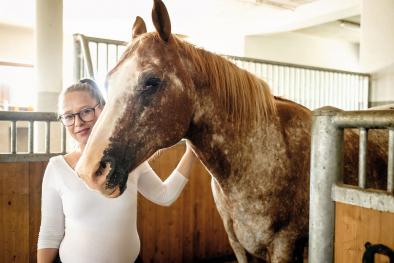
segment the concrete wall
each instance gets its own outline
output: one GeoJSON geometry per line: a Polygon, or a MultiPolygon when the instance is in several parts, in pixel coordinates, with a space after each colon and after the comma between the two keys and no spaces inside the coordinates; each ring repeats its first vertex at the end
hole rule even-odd
{"type": "Polygon", "coordinates": [[[394,103],[394,31],[393,27],[394,23],[394,17],[392,14],[394,10],[394,1],[390,0],[383,0],[376,4],[375,1],[364,0],[362,5],[361,26],[360,67],[362,71],[367,72],[372,74],[372,80],[370,94],[370,106],[377,106],[394,103]]]}
{"type": "Polygon", "coordinates": [[[30,28],[13,26],[8,25],[0,24],[0,61],[7,61],[23,63],[32,64],[34,63],[34,30],[30,28]]]}
{"type": "Polygon", "coordinates": [[[292,32],[261,36],[245,36],[245,57],[255,58],[274,61],[297,64],[350,71],[359,71],[359,45],[350,43],[323,38],[292,32]]]}

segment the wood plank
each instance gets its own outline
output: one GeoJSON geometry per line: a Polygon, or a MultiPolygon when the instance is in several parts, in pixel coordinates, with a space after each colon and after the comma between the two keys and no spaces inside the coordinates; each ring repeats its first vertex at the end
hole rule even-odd
{"type": "Polygon", "coordinates": [[[48,162],[36,162],[30,163],[29,170],[29,179],[30,185],[29,200],[29,253],[29,261],[32,263],[37,263],[37,245],[39,230],[41,222],[41,204],[42,186],[42,182],[45,170],[48,162]]]}
{"type": "MultiPolygon", "coordinates": [[[[336,203],[336,210],[335,243],[335,262],[361,262],[365,249],[365,243],[369,242],[372,244],[382,244],[394,249],[394,214],[340,203],[336,203]]],[[[378,263],[389,262],[388,257],[380,255],[375,255],[375,262],[378,263]]]]}
{"type": "Polygon", "coordinates": [[[10,169],[10,164],[8,164],[0,163],[0,262],[7,262],[5,261],[6,249],[6,236],[5,221],[4,223],[6,207],[8,205],[8,201],[5,198],[4,188],[6,187],[5,184],[5,180],[8,175],[7,171],[10,169]]]}
{"type": "MultiPolygon", "coordinates": [[[[214,203],[210,184],[211,176],[200,162],[197,161],[191,173],[189,181],[179,198],[171,207],[162,207],[154,204],[141,196],[139,198],[138,215],[138,219],[137,223],[141,241],[141,257],[144,262],[188,262],[205,258],[229,255],[233,253],[228,241],[227,235],[224,230],[224,226],[214,203]]],[[[176,146],[163,152],[161,156],[150,162],[151,166],[158,175],[164,181],[175,168],[178,164],[185,151],[185,146],[176,146]]]]}
{"type": "Polygon", "coordinates": [[[4,258],[5,262],[10,262],[14,261],[19,262],[29,262],[29,178],[29,163],[10,163],[3,171],[3,190],[2,188],[4,211],[3,209],[4,245],[4,258]]]}

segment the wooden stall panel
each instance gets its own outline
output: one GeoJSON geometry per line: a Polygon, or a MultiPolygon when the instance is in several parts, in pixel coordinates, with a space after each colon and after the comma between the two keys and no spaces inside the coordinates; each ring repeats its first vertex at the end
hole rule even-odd
{"type": "MultiPolygon", "coordinates": [[[[163,207],[156,205],[139,195],[138,204],[138,230],[141,240],[141,255],[144,262],[189,262],[195,260],[233,254],[220,217],[215,205],[210,187],[211,177],[200,162],[196,161],[189,181],[178,200],[171,207],[163,207]]],[[[36,163],[0,163],[0,263],[17,262],[37,262],[36,255],[38,234],[41,221],[41,198],[42,180],[48,162],[38,162],[36,163]]],[[[176,146],[164,152],[150,164],[164,181],[176,167],[185,152],[185,146],[176,146]]]]}
{"type": "Polygon", "coordinates": [[[48,162],[40,162],[36,163],[0,163],[0,262],[8,263],[9,262],[28,262],[33,263],[37,262],[36,255],[38,234],[41,220],[41,191],[42,179],[48,162]]]}
{"type": "MultiPolygon", "coordinates": [[[[141,195],[138,196],[138,217],[137,219],[138,231],[141,241],[141,257],[144,262],[190,262],[195,260],[218,257],[233,254],[227,235],[224,229],[223,223],[217,211],[213,198],[211,187],[211,177],[202,164],[197,160],[190,176],[189,181],[177,201],[169,207],[163,207],[155,204],[146,199],[141,195]]],[[[163,152],[161,156],[150,162],[150,165],[163,181],[167,178],[176,167],[185,152],[186,146],[176,146],[163,152]]]]}
{"type": "MultiPolygon", "coordinates": [[[[358,263],[362,262],[362,257],[365,251],[365,243],[369,242],[372,244],[382,244],[394,249],[394,214],[360,207],[336,202],[335,237],[335,262],[338,263],[346,262],[353,263],[358,263]]],[[[381,255],[375,255],[375,263],[388,263],[389,261],[388,257],[381,255]]]]}
{"type": "Polygon", "coordinates": [[[0,175],[0,194],[1,206],[0,210],[1,222],[0,244],[2,248],[2,253],[0,253],[0,258],[2,262],[29,262],[29,163],[11,164],[1,164],[0,167],[1,174],[0,175]]]}

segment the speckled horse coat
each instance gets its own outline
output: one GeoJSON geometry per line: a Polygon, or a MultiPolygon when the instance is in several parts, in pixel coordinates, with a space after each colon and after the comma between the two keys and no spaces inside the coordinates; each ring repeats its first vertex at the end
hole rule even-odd
{"type": "MultiPolygon", "coordinates": [[[[256,257],[272,262],[292,262],[301,261],[308,237],[310,148],[311,115],[308,109],[286,99],[274,97],[266,83],[219,56],[195,47],[171,34],[171,24],[166,8],[160,0],[155,0],[152,17],[157,32],[147,33],[143,19],[137,18],[133,28],[133,39],[115,68],[108,73],[107,80],[108,99],[104,110],[95,126],[84,153],[75,170],[90,188],[108,197],[116,197],[123,193],[129,172],[153,155],[157,150],[175,145],[180,139],[185,138],[211,174],[214,197],[232,246],[239,262],[247,262],[250,257],[256,257]]],[[[376,154],[370,154],[368,186],[384,188],[385,176],[387,149],[378,145],[387,145],[387,134],[377,132],[370,135],[369,149],[376,154]]],[[[357,184],[357,167],[358,135],[353,131],[347,131],[346,135],[345,152],[345,182],[357,184]]]]}

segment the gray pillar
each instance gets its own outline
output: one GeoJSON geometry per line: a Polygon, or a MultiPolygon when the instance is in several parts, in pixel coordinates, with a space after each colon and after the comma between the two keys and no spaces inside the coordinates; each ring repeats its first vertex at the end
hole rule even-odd
{"type": "MultiPolygon", "coordinates": [[[[37,98],[37,111],[52,112],[57,111],[58,97],[62,90],[63,74],[63,0],[36,0],[36,16],[35,39],[35,60],[36,76],[37,98]]],[[[40,123],[37,127],[35,150],[41,152],[45,151],[45,125],[40,123]]],[[[52,132],[51,151],[60,151],[60,143],[61,133],[60,126],[52,122],[51,127],[52,132]]]]}
{"type": "Polygon", "coordinates": [[[361,21],[360,56],[360,67],[361,71],[371,74],[371,85],[369,101],[371,107],[394,103],[394,94],[393,90],[394,84],[394,32],[393,28],[394,22],[394,18],[393,14],[394,8],[394,1],[390,0],[373,1],[369,0],[362,0],[361,21]]]}
{"type": "Polygon", "coordinates": [[[309,235],[309,250],[308,262],[313,263],[330,263],[334,262],[334,243],[335,221],[335,203],[331,200],[332,184],[342,179],[343,171],[343,148],[344,132],[332,125],[333,117],[339,112],[331,110],[314,110],[312,114],[311,162],[310,185],[310,212],[309,235]]]}

